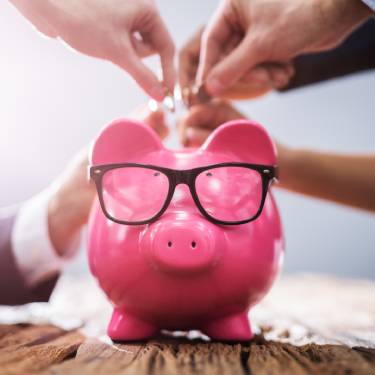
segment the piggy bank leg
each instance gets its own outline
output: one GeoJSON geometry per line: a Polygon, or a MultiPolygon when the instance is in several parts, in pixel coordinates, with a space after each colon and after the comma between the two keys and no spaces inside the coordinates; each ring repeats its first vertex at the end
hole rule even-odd
{"type": "Polygon", "coordinates": [[[112,340],[117,341],[131,341],[142,340],[150,338],[156,334],[159,330],[158,328],[151,324],[131,315],[125,313],[120,309],[115,308],[113,312],[112,317],[107,330],[108,335],[112,340]]]}
{"type": "Polygon", "coordinates": [[[246,312],[236,315],[229,316],[209,322],[202,327],[201,331],[211,338],[215,340],[236,341],[247,341],[251,339],[253,335],[251,329],[249,320],[246,312]]]}

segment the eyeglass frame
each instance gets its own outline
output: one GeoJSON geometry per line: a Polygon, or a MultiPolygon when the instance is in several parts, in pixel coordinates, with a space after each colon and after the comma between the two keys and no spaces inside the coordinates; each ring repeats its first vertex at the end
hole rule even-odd
{"type": "Polygon", "coordinates": [[[143,225],[152,223],[156,221],[162,216],[169,206],[172,200],[177,185],[184,184],[188,186],[192,197],[198,209],[203,216],[210,221],[216,224],[223,225],[239,225],[248,223],[257,219],[262,212],[270,184],[278,178],[278,167],[269,165],[255,164],[236,162],[224,162],[186,170],[177,170],[149,164],[133,163],[118,163],[89,166],[89,176],[94,181],[98,195],[101,208],[105,216],[110,220],[116,223],[126,225],[143,225]],[[234,222],[220,220],[213,217],[206,211],[200,202],[195,185],[197,176],[207,170],[215,169],[221,167],[241,167],[257,171],[261,175],[262,181],[262,196],[259,208],[256,214],[249,219],[234,222]],[[169,189],[164,203],[158,213],[149,219],[141,221],[130,221],[120,220],[113,217],[108,213],[104,202],[103,193],[103,177],[106,172],[115,169],[126,168],[129,167],[135,167],[154,170],[162,173],[168,178],[169,184],[169,189]]]}

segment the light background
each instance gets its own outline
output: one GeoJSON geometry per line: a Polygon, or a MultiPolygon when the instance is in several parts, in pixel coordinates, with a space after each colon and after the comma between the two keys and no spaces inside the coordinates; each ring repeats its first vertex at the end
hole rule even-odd
{"type": "MultiPolygon", "coordinates": [[[[67,49],[56,41],[41,38],[7,1],[1,1],[0,6],[0,162],[1,171],[0,205],[12,204],[30,197],[45,187],[62,169],[76,151],[89,142],[101,126],[112,119],[123,116],[146,100],[145,96],[124,72],[109,63],[82,56],[67,49]]],[[[332,151],[375,151],[375,72],[370,72],[284,94],[273,94],[261,99],[241,104],[240,109],[266,126],[272,135],[281,141],[294,146],[305,146],[332,151]]],[[[278,191],[276,194],[284,223],[287,245],[285,272],[306,271],[316,271],[354,277],[375,278],[375,215],[296,195],[278,191]]],[[[215,8],[217,1],[191,0],[187,2],[160,0],[157,5],[179,47],[198,26],[204,24],[215,8]]],[[[81,254],[80,266],[86,261],[81,254]]]]}

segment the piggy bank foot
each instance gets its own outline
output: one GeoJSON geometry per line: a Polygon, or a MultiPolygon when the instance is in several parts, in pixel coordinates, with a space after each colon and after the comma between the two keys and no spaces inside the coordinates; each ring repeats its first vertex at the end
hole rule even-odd
{"type": "Polygon", "coordinates": [[[119,309],[114,309],[111,320],[108,327],[107,332],[109,337],[114,341],[133,341],[142,340],[150,338],[156,334],[160,330],[153,325],[138,318],[125,313],[119,309]]]}
{"type": "Polygon", "coordinates": [[[215,340],[236,341],[247,341],[251,339],[253,335],[251,330],[250,323],[246,312],[241,314],[234,315],[223,318],[209,322],[202,327],[201,326],[201,331],[205,334],[211,338],[215,340]]]}

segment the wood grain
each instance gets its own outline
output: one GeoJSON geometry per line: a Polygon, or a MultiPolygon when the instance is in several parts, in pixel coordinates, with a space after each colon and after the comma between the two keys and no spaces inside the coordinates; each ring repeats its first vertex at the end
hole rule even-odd
{"type": "Polygon", "coordinates": [[[0,364],[1,374],[23,374],[40,372],[54,364],[59,363],[75,355],[79,346],[84,340],[84,336],[76,331],[65,331],[57,327],[49,325],[33,326],[35,325],[19,325],[11,326],[0,326],[0,364]]]}
{"type": "Polygon", "coordinates": [[[244,375],[257,374],[375,374],[375,349],[357,347],[351,348],[341,345],[325,345],[309,344],[301,346],[265,340],[262,335],[258,335],[250,342],[244,344],[234,343],[206,342],[199,339],[191,340],[184,338],[162,337],[143,343],[117,344],[107,344],[97,339],[86,339],[76,331],[65,331],[57,327],[44,325],[2,325],[0,329],[0,374],[135,374],[168,374],[239,374],[244,375]]]}
{"type": "Polygon", "coordinates": [[[112,343],[105,334],[105,329],[111,309],[107,301],[91,279],[63,279],[50,304],[33,304],[22,307],[0,307],[0,374],[140,374],[239,374],[243,375],[266,374],[375,374],[375,284],[367,281],[344,280],[312,275],[282,279],[270,294],[250,315],[256,334],[252,341],[245,343],[210,342],[198,333],[167,333],[147,342],[131,343],[112,343]]]}

